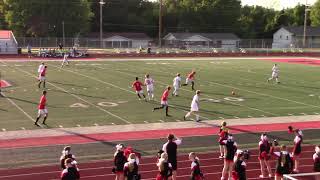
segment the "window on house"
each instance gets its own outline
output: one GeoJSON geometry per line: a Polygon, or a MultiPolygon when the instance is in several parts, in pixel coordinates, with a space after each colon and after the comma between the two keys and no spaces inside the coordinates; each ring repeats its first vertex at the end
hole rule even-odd
{"type": "Polygon", "coordinates": [[[282,35],[280,35],[280,39],[282,39],[282,35]]]}
{"type": "Polygon", "coordinates": [[[287,41],[289,38],[289,36],[286,36],[287,41]]]}

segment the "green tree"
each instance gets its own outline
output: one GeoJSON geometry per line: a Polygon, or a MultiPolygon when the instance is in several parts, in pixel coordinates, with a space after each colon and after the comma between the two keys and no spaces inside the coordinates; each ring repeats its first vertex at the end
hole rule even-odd
{"type": "Polygon", "coordinates": [[[53,36],[62,36],[62,21],[65,25],[65,34],[67,37],[71,37],[79,33],[83,33],[89,30],[89,21],[92,16],[89,0],[53,0],[55,1],[47,0],[4,0],[4,5],[5,18],[9,28],[13,30],[18,36],[39,36],[39,37],[52,35],[53,36]]]}
{"type": "Polygon", "coordinates": [[[320,26],[320,0],[318,0],[313,6],[311,10],[311,12],[310,17],[312,26],[320,26]]]}

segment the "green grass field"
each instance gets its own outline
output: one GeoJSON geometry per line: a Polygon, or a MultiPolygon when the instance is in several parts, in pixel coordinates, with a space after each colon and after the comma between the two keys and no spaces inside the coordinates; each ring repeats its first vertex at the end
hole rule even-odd
{"type": "MultiPolygon", "coordinates": [[[[320,86],[320,72],[319,67],[294,64],[279,63],[281,80],[281,84],[267,83],[266,79],[270,76],[273,62],[244,59],[235,60],[227,59],[220,60],[178,61],[142,61],[100,62],[96,61],[72,62],[71,66],[59,69],[60,62],[47,62],[48,68],[47,76],[48,104],[49,116],[47,122],[49,128],[87,126],[138,123],[148,123],[176,121],[182,121],[185,111],[188,110],[194,93],[190,87],[183,87],[180,91],[180,97],[170,97],[169,104],[172,106],[169,113],[173,117],[165,117],[165,111],[152,112],[153,107],[158,106],[161,94],[166,85],[171,85],[176,72],[182,73],[184,82],[185,75],[193,69],[197,71],[196,80],[196,88],[203,92],[200,106],[202,119],[218,120],[222,119],[285,116],[291,115],[320,114],[319,90],[320,86]],[[146,73],[150,74],[156,82],[155,90],[156,96],[156,101],[145,102],[139,100],[130,86],[136,75],[142,79],[146,73]],[[233,90],[237,93],[234,97],[230,94],[233,90]],[[86,107],[78,107],[80,103],[86,107]]],[[[37,116],[37,106],[41,93],[37,86],[36,74],[39,62],[0,62],[1,77],[14,85],[3,90],[4,94],[10,99],[0,98],[0,129],[12,130],[27,129],[38,129],[34,126],[32,120],[37,116]]]]}

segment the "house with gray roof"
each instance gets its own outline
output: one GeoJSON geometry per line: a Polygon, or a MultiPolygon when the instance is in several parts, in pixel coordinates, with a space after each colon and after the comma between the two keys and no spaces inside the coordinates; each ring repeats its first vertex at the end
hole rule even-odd
{"type": "Polygon", "coordinates": [[[185,47],[206,47],[213,48],[211,47],[218,48],[228,48],[232,49],[238,47],[240,41],[239,37],[232,33],[169,33],[162,39],[164,40],[164,44],[168,47],[174,47],[178,48],[185,47]]]}
{"type": "MultiPolygon", "coordinates": [[[[138,48],[140,47],[145,48],[149,46],[149,45],[152,41],[152,39],[144,33],[128,32],[107,32],[103,34],[103,44],[104,48],[138,48]]],[[[93,41],[98,41],[99,39],[99,33],[92,33],[88,35],[90,38],[94,38],[93,41]]]]}
{"type": "MultiPolygon", "coordinates": [[[[272,48],[276,49],[279,48],[301,48],[303,47],[304,27],[302,26],[298,26],[294,27],[284,26],[274,33],[273,37],[273,41],[272,48]]],[[[306,47],[311,48],[319,48],[320,46],[320,27],[312,27],[308,26],[306,30],[306,47]]]]}

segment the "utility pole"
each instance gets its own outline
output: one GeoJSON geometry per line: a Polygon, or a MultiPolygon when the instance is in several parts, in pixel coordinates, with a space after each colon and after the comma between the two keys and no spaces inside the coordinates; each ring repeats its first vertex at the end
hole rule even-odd
{"type": "Polygon", "coordinates": [[[62,25],[63,39],[63,46],[65,47],[66,46],[65,43],[65,25],[64,21],[62,21],[62,25]]]}
{"type": "Polygon", "coordinates": [[[163,47],[162,46],[162,17],[163,5],[162,7],[163,3],[163,0],[159,0],[159,35],[158,39],[159,43],[159,48],[163,47]]]}
{"type": "Polygon", "coordinates": [[[106,3],[102,0],[100,0],[99,5],[100,3],[100,40],[99,38],[100,42],[100,48],[103,48],[103,5],[106,3]]]}
{"type": "Polygon", "coordinates": [[[307,1],[307,0],[306,1],[305,8],[304,27],[303,42],[303,48],[306,48],[306,44],[307,30],[307,21],[308,11],[310,11],[307,1]]]}

